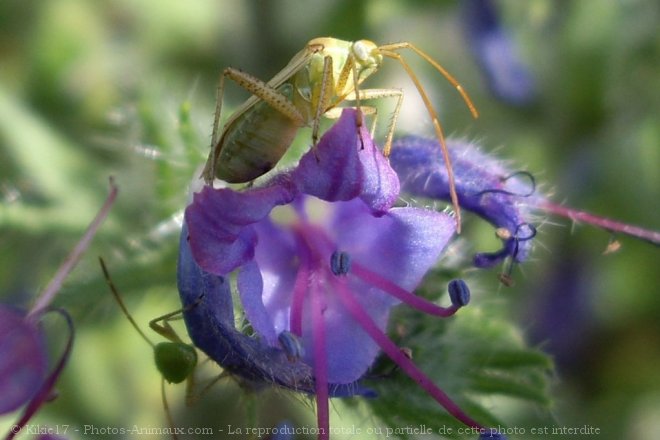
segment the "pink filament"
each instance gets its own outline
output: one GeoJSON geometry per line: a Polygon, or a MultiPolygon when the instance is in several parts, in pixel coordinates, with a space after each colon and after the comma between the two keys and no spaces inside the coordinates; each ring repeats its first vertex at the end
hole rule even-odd
{"type": "Polygon", "coordinates": [[[371,285],[378,288],[400,300],[413,308],[433,316],[448,317],[454,315],[459,308],[453,305],[447,308],[439,306],[433,303],[413,294],[357,263],[353,262],[351,266],[351,273],[371,285]]]}
{"type": "MultiPolygon", "coordinates": [[[[329,439],[329,400],[326,332],[323,311],[325,306],[322,292],[317,275],[323,274],[330,283],[332,290],[338,294],[341,301],[352,316],[391,359],[454,417],[468,426],[482,428],[479,424],[468,416],[407,357],[400,350],[378,327],[367,313],[356,300],[344,281],[332,275],[328,267],[329,261],[323,260],[324,256],[333,246],[332,241],[320,230],[303,221],[293,227],[297,240],[296,246],[300,262],[294,285],[290,317],[290,332],[302,337],[302,318],[304,303],[307,293],[310,293],[315,387],[317,410],[317,422],[319,429],[319,440],[329,439]]],[[[379,289],[418,310],[434,316],[446,317],[454,315],[459,308],[453,305],[445,308],[417,296],[357,263],[353,262],[350,273],[367,283],[379,289]]]]}
{"type": "Polygon", "coordinates": [[[317,423],[319,430],[318,440],[325,440],[329,439],[329,401],[328,380],[325,326],[323,315],[324,304],[323,293],[320,289],[317,282],[312,282],[310,287],[311,293],[312,325],[312,336],[314,344],[314,365],[315,387],[317,407],[317,423]]]}
{"type": "Polygon", "coordinates": [[[292,228],[296,233],[296,246],[299,259],[299,266],[295,282],[290,317],[290,331],[297,336],[302,336],[302,317],[305,298],[308,291],[311,299],[311,311],[315,388],[317,408],[317,424],[319,429],[318,440],[329,440],[329,395],[328,372],[326,345],[326,332],[323,312],[325,308],[324,293],[320,288],[318,274],[322,273],[322,257],[316,248],[319,242],[315,238],[315,234],[322,232],[306,223],[301,223],[292,228]]]}
{"type": "Polygon", "coordinates": [[[475,428],[481,428],[483,427],[463,412],[457,404],[455,403],[422,372],[378,327],[353,296],[343,283],[333,282],[333,286],[338,294],[341,301],[352,316],[391,359],[454,417],[466,425],[475,428]]]}
{"type": "Polygon", "coordinates": [[[302,337],[302,315],[305,296],[307,292],[310,274],[309,266],[307,261],[301,261],[298,270],[295,281],[294,286],[290,316],[290,332],[299,337],[302,337]]]}

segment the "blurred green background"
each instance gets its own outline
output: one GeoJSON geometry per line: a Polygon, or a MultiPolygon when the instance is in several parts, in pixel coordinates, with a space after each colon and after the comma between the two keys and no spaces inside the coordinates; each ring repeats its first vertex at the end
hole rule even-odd
{"type": "MultiPolygon", "coordinates": [[[[175,270],[178,216],[187,199],[188,183],[204,159],[209,145],[218,75],[225,66],[237,67],[267,80],[313,37],[330,36],[350,40],[365,38],[381,43],[411,40],[451,70],[472,96],[482,116],[474,121],[456,93],[435,71],[412,55],[408,58],[432,96],[448,134],[477,140],[519,169],[530,170],[554,200],[608,217],[656,229],[660,228],[660,125],[657,121],[660,107],[660,4],[651,0],[595,2],[536,0],[526,2],[500,1],[503,20],[535,76],[538,88],[537,102],[525,108],[512,108],[494,99],[468,50],[459,19],[459,2],[386,0],[243,1],[67,0],[3,0],[0,9],[0,301],[27,306],[54,273],[106,197],[108,176],[114,176],[122,192],[108,220],[55,302],[71,311],[77,326],[75,351],[58,387],[60,398],[40,411],[38,423],[105,426],[164,426],[158,375],[153,366],[150,350],[123,318],[102,281],[96,258],[103,254],[137,321],[146,329],[149,319],[177,309],[175,270]]],[[[478,299],[498,304],[493,311],[518,324],[528,341],[555,356],[558,368],[551,380],[554,400],[550,408],[514,408],[499,414],[510,425],[532,426],[535,421],[552,419],[555,425],[600,427],[602,439],[653,439],[660,430],[660,311],[658,247],[621,236],[622,250],[604,256],[608,233],[550,217],[541,227],[534,259],[515,272],[515,287],[499,287],[494,271],[469,272],[469,279],[479,286],[478,299]]],[[[175,418],[194,420],[205,408],[222,420],[240,420],[243,407],[255,402],[234,384],[210,390],[199,407],[183,408],[183,386],[167,387],[175,418]]],[[[369,82],[373,87],[402,87],[407,93],[398,132],[432,135],[430,124],[405,73],[392,62],[369,82]]],[[[491,230],[472,217],[460,242],[468,254],[495,245],[491,230]]],[[[295,410],[279,409],[261,416],[272,425],[285,416],[299,423],[314,423],[308,400],[287,397],[283,400],[295,410]]],[[[247,96],[237,87],[228,87],[225,116],[247,96]]],[[[341,424],[364,423],[364,412],[342,411],[341,424]]],[[[15,416],[0,418],[0,427],[8,426],[15,416]]],[[[277,391],[258,399],[281,399],[277,391]]],[[[63,342],[55,339],[54,355],[63,342]]],[[[90,438],[79,431],[72,438],[90,438]]]]}

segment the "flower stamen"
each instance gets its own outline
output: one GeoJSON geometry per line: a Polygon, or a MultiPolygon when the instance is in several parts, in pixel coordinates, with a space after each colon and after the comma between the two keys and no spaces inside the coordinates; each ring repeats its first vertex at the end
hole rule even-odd
{"type": "Polygon", "coordinates": [[[411,293],[379,275],[371,271],[358,263],[352,263],[352,272],[355,276],[387,293],[413,308],[433,316],[446,317],[453,316],[460,307],[454,304],[450,307],[446,307],[439,306],[425,299],[411,293]]]}
{"type": "Polygon", "coordinates": [[[347,252],[339,251],[335,251],[331,256],[331,260],[330,265],[332,273],[337,276],[347,275],[351,268],[352,262],[350,256],[347,252]]]}
{"type": "Polygon", "coordinates": [[[435,385],[431,379],[417,367],[385,333],[381,331],[375,323],[362,307],[343,283],[337,282],[333,282],[333,286],[336,290],[338,297],[348,311],[364,330],[380,347],[401,369],[416,382],[435,400],[442,406],[453,416],[467,426],[477,428],[483,427],[463,412],[457,404],[450,399],[448,395],[435,385]]]}
{"type": "Polygon", "coordinates": [[[324,440],[329,439],[329,399],[327,361],[326,342],[326,333],[323,312],[325,306],[323,297],[323,293],[319,287],[318,281],[314,280],[310,285],[312,324],[312,336],[314,343],[313,352],[314,363],[313,367],[315,379],[315,386],[317,409],[317,422],[319,430],[318,440],[324,440]]]}

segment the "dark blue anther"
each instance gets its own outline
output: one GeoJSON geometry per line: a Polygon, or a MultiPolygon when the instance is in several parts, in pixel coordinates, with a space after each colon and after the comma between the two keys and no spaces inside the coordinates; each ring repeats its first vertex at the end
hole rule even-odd
{"type": "Polygon", "coordinates": [[[285,330],[278,335],[278,340],[283,350],[286,354],[289,361],[294,362],[301,358],[304,354],[304,349],[301,344],[299,338],[291,332],[285,330]]]}
{"type": "Polygon", "coordinates": [[[350,271],[351,265],[351,259],[349,254],[345,252],[341,251],[335,251],[331,256],[330,266],[332,271],[334,275],[338,276],[345,275],[350,271]]]}
{"type": "Polygon", "coordinates": [[[453,305],[457,307],[461,307],[465,306],[469,303],[470,299],[470,292],[469,288],[464,280],[460,279],[454,279],[449,282],[448,286],[448,290],[451,301],[453,305]]]}

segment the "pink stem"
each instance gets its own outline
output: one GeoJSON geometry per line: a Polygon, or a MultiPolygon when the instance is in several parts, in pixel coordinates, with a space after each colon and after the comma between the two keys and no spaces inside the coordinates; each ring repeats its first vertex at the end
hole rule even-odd
{"type": "Polygon", "coordinates": [[[299,337],[302,337],[302,315],[305,296],[307,292],[310,273],[308,265],[306,262],[301,261],[299,266],[294,285],[290,315],[290,332],[299,337]]]}
{"type": "Polygon", "coordinates": [[[547,201],[542,201],[536,206],[547,212],[570,219],[574,221],[578,221],[593,225],[612,232],[616,232],[624,234],[648,241],[656,245],[660,245],[660,232],[654,231],[620,222],[610,219],[597,216],[590,213],[569,208],[547,201]]]}
{"type": "Polygon", "coordinates": [[[373,272],[358,263],[353,262],[351,266],[351,273],[371,285],[378,288],[400,300],[413,308],[433,316],[448,317],[454,315],[459,308],[453,305],[447,308],[439,306],[433,303],[411,293],[388,280],[373,272]]]}
{"type": "Polygon", "coordinates": [[[327,359],[325,333],[325,326],[323,314],[324,304],[323,298],[318,283],[313,283],[311,287],[312,329],[312,336],[314,343],[314,366],[315,386],[317,409],[317,423],[319,430],[318,440],[329,440],[329,397],[328,382],[327,359]]]}
{"type": "Polygon", "coordinates": [[[311,271],[310,272],[311,258],[309,247],[307,246],[306,239],[304,232],[304,228],[293,229],[296,233],[296,249],[299,257],[298,268],[296,275],[296,279],[293,285],[293,295],[291,299],[291,311],[289,317],[289,331],[298,337],[302,337],[302,321],[303,307],[305,303],[305,295],[309,287],[311,271]]]}
{"type": "Polygon", "coordinates": [[[59,291],[65,279],[77,263],[82,255],[88,247],[96,232],[107,216],[112,205],[117,195],[118,190],[114,183],[114,179],[110,178],[110,192],[106,200],[94,219],[88,227],[83,236],[68,256],[46,288],[41,294],[27,316],[28,319],[37,315],[43,311],[52,301],[57,292],[59,291]]]}
{"type": "Polygon", "coordinates": [[[455,403],[422,372],[378,327],[353,296],[351,292],[345,287],[343,283],[333,283],[341,301],[352,316],[389,357],[407,374],[414,380],[455,418],[468,426],[481,429],[483,427],[463,412],[457,404],[455,403]]]}

